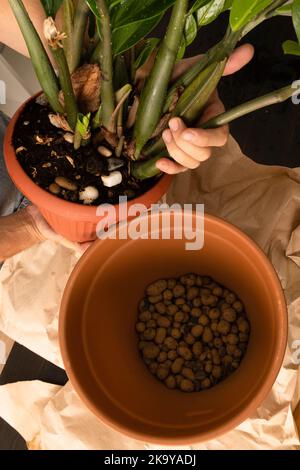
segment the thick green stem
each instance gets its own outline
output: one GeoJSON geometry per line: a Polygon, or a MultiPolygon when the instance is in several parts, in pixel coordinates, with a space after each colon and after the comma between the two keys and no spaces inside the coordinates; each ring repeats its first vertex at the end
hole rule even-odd
{"type": "Polygon", "coordinates": [[[210,129],[219,127],[228,124],[233,121],[241,117],[263,108],[269,106],[276,104],[281,103],[287,100],[299,92],[293,85],[289,85],[280,89],[254,99],[242,104],[211,119],[205,123],[200,126],[205,129],[210,129]]]}
{"type": "Polygon", "coordinates": [[[80,64],[81,60],[85,34],[87,23],[89,8],[85,0],[78,0],[75,12],[73,33],[72,34],[72,46],[69,57],[70,57],[69,64],[70,72],[73,73],[77,69],[80,64]]]}
{"type": "Polygon", "coordinates": [[[188,0],[177,0],[173,8],[171,19],[164,39],[158,51],[154,66],[143,90],[139,107],[134,131],[134,135],[136,142],[136,147],[135,158],[138,158],[144,146],[153,133],[160,119],[169,83],[182,39],[188,5],[188,0]]]}
{"type": "Polygon", "coordinates": [[[77,119],[78,111],[77,104],[73,89],[70,73],[66,57],[63,49],[59,46],[55,48],[50,47],[58,68],[60,84],[64,95],[65,109],[67,115],[67,119],[71,129],[75,130],[77,119]]]}
{"type": "Polygon", "coordinates": [[[113,64],[112,41],[110,20],[109,11],[105,0],[97,0],[98,10],[100,15],[101,31],[101,35],[99,53],[99,60],[102,78],[101,87],[101,95],[102,117],[103,126],[109,130],[109,126],[111,122],[111,118],[115,108],[115,97],[113,85],[113,64]]]}
{"type": "Polygon", "coordinates": [[[182,87],[185,88],[208,66],[213,62],[221,61],[232,53],[240,39],[254,29],[264,21],[273,16],[277,8],[285,4],[289,0],[276,0],[264,10],[253,20],[241,30],[233,33],[229,26],[223,39],[219,43],[214,46],[201,58],[197,64],[196,64],[184,74],[173,84],[168,93],[164,108],[164,112],[167,113],[170,106],[178,89],[182,87]]]}
{"type": "Polygon", "coordinates": [[[241,36],[241,32],[233,33],[230,27],[228,27],[227,31],[223,39],[217,44],[210,49],[199,61],[199,62],[192,67],[185,73],[173,84],[168,93],[167,98],[165,102],[164,109],[164,113],[168,112],[169,108],[173,101],[175,95],[178,89],[185,88],[191,84],[197,77],[200,74],[208,67],[213,63],[222,61],[226,58],[228,58],[236,46],[241,36]]]}
{"type": "Polygon", "coordinates": [[[153,157],[149,160],[140,162],[132,162],[131,165],[131,175],[137,179],[140,180],[149,179],[147,178],[153,177],[159,174],[160,172],[156,165],[157,161],[162,157],[160,156],[155,156],[157,157],[153,157]]]}
{"type": "Polygon", "coordinates": [[[69,67],[71,67],[72,55],[73,28],[74,14],[74,7],[73,0],[63,0],[63,30],[67,37],[63,40],[63,44],[65,53],[69,67]]]}
{"type": "Polygon", "coordinates": [[[187,125],[193,125],[200,116],[210,96],[217,87],[222,76],[227,62],[227,58],[220,62],[213,63],[202,72],[195,79],[184,91],[179,100],[173,113],[173,115],[182,117],[187,125]]]}
{"type": "MultiPolygon", "coordinates": [[[[200,117],[201,113],[213,91],[216,89],[221,78],[227,61],[225,58],[223,61],[210,64],[194,79],[182,94],[171,116],[173,117],[178,116],[182,118],[187,125],[193,125],[200,117]]],[[[161,137],[146,147],[143,152],[144,156],[149,156],[156,155],[165,147],[163,139],[161,137]]]]}
{"type": "Polygon", "coordinates": [[[9,3],[16,18],[26,43],[31,59],[34,68],[38,79],[52,109],[58,113],[63,113],[63,109],[58,99],[59,89],[58,80],[44,47],[34,26],[31,21],[25,8],[21,0],[9,0],[9,3]]]}

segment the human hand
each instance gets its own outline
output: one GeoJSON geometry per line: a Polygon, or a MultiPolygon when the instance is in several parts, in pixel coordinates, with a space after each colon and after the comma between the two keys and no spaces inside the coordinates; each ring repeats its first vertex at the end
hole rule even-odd
{"type": "MultiPolygon", "coordinates": [[[[188,129],[180,118],[172,118],[169,123],[169,129],[163,132],[163,138],[169,153],[173,160],[166,158],[161,158],[156,165],[163,172],[170,174],[176,174],[187,171],[189,169],[196,169],[201,163],[205,161],[211,156],[213,147],[221,147],[225,145],[229,136],[229,127],[225,126],[215,129],[209,129],[205,130],[200,128],[188,129]]],[[[223,76],[232,74],[238,71],[246,65],[252,58],[254,54],[254,50],[251,45],[247,44],[236,49],[230,57],[228,61],[223,76]]],[[[225,111],[224,106],[220,99],[216,90],[210,98],[200,120],[199,124],[203,123],[215,116],[225,111]]],[[[199,60],[199,56],[181,61],[176,67],[173,78],[175,79],[199,60]]]]}
{"type": "Polygon", "coordinates": [[[79,243],[71,242],[55,232],[49,225],[40,212],[37,207],[33,205],[29,205],[25,210],[31,217],[31,229],[36,233],[37,241],[50,240],[57,242],[68,248],[74,249],[82,254],[90,247],[91,243],[79,243]]]}

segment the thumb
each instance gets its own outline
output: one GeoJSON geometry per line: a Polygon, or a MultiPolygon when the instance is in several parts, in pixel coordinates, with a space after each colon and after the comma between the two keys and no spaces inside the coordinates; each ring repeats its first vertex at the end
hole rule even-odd
{"type": "Polygon", "coordinates": [[[232,53],[227,62],[223,76],[224,75],[225,76],[230,75],[235,73],[241,69],[251,61],[254,55],[254,48],[251,44],[246,44],[239,47],[232,53]]]}

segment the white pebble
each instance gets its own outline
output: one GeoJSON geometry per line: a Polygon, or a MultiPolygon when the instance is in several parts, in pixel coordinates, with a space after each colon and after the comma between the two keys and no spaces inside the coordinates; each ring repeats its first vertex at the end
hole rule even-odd
{"type": "Polygon", "coordinates": [[[92,203],[94,201],[99,197],[99,192],[96,187],[89,186],[87,187],[79,193],[79,199],[84,202],[83,203],[87,205],[92,203]]]}
{"type": "Polygon", "coordinates": [[[101,178],[104,185],[105,186],[110,188],[118,185],[122,182],[122,176],[121,172],[117,171],[111,172],[109,176],[102,176],[101,178]]]}

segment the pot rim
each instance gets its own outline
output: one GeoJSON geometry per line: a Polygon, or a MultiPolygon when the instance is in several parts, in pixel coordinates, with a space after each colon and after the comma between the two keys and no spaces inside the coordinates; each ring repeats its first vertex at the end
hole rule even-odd
{"type": "MultiPolygon", "coordinates": [[[[169,438],[164,435],[152,436],[139,431],[135,431],[129,426],[112,418],[104,409],[100,411],[86,395],[82,386],[71,369],[65,331],[67,311],[69,300],[72,294],[73,288],[78,276],[80,275],[81,267],[93,257],[98,248],[98,245],[105,243],[106,240],[98,240],[89,248],[76,265],[70,276],[65,288],[60,308],[59,321],[59,341],[61,353],[68,377],[76,392],[84,403],[93,413],[96,417],[115,430],[124,434],[136,440],[169,446],[174,446],[194,444],[213,439],[218,437],[233,429],[239,425],[255,412],[271,390],[281,369],[287,344],[288,334],[288,315],[286,302],[283,289],[274,267],[261,248],[247,235],[231,223],[210,214],[205,214],[205,219],[212,222],[220,227],[225,227],[246,243],[250,249],[255,251],[265,267],[265,271],[276,290],[277,309],[282,313],[277,317],[280,324],[279,331],[276,341],[275,350],[271,366],[268,371],[258,392],[241,412],[237,412],[223,424],[219,426],[214,430],[191,435],[184,437],[175,437],[169,438]]],[[[149,218],[154,215],[147,213],[140,218],[149,218]]],[[[194,212],[196,217],[201,217],[194,212]]],[[[176,211],[173,211],[174,216],[176,211]]]]}
{"type": "MultiPolygon", "coordinates": [[[[11,119],[6,130],[4,141],[4,158],[9,174],[15,185],[19,190],[23,194],[31,201],[40,207],[45,208],[50,211],[55,204],[55,212],[60,215],[64,216],[68,213],[73,215],[82,219],[93,220],[98,221],[99,219],[96,214],[97,206],[86,206],[82,204],[71,202],[57,197],[39,186],[26,174],[18,160],[12,142],[14,130],[20,116],[27,104],[38,97],[43,92],[39,92],[29,98],[20,106],[11,119]]],[[[173,179],[173,175],[163,174],[158,180],[156,184],[147,191],[136,198],[127,201],[128,205],[139,204],[144,204],[150,194],[157,188],[163,187],[167,189],[173,179]]],[[[121,204],[113,204],[117,208],[121,204]]]]}

